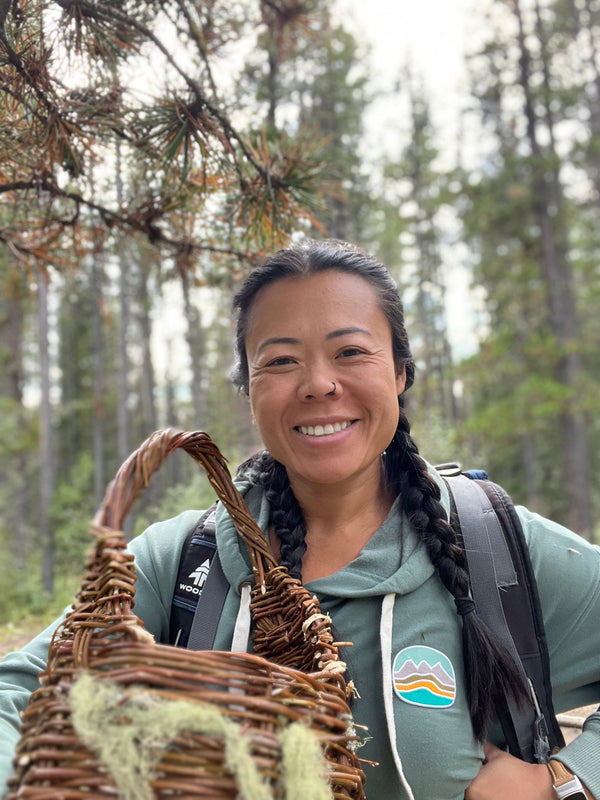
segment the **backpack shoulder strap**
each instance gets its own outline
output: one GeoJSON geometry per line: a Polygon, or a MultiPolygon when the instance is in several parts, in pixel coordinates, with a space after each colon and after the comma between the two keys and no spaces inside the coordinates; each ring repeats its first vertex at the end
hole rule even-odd
{"type": "Polygon", "coordinates": [[[229,585],[223,573],[216,547],[215,526],[216,504],[213,504],[200,518],[185,540],[182,549],[171,609],[170,630],[170,644],[196,650],[211,649],[229,585]]]}
{"type": "MultiPolygon", "coordinates": [[[[509,495],[502,487],[490,480],[477,480],[478,484],[486,493],[501,524],[501,529],[506,539],[517,574],[517,584],[502,595],[503,606],[510,623],[510,629],[531,687],[533,700],[539,720],[535,722],[542,730],[535,729],[536,736],[541,736],[545,732],[550,752],[565,746],[564,738],[553,707],[550,663],[544,627],[542,611],[534,572],[520,520],[509,495]],[[529,609],[529,613],[523,615],[523,608],[529,609]]],[[[535,752],[537,762],[545,761],[535,752]]]]}
{"type": "Polygon", "coordinates": [[[468,563],[473,597],[478,613],[510,652],[531,691],[531,702],[518,705],[510,698],[506,698],[506,708],[497,710],[510,753],[526,761],[544,763],[553,749],[565,744],[553,710],[548,656],[541,612],[535,579],[520,521],[509,496],[501,487],[488,480],[485,472],[461,473],[459,469],[452,474],[445,464],[442,473],[449,489],[453,511],[453,524],[461,532],[468,563]]]}

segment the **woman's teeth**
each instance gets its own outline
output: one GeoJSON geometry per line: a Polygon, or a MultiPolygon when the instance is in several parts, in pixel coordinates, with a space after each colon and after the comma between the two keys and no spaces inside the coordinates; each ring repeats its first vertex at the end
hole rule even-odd
{"type": "Polygon", "coordinates": [[[311,426],[299,426],[299,430],[303,434],[311,436],[324,436],[339,432],[347,428],[351,423],[349,420],[341,423],[311,426]]]}

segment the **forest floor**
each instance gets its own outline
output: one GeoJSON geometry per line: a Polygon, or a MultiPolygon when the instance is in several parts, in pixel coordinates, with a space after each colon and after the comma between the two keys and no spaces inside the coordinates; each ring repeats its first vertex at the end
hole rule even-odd
{"type": "Polygon", "coordinates": [[[21,621],[17,624],[12,623],[3,625],[0,625],[0,659],[10,652],[21,648],[45,627],[45,622],[38,617],[32,617],[21,621]]]}
{"type": "MultiPolygon", "coordinates": [[[[46,623],[38,617],[32,617],[17,623],[19,624],[0,625],[0,660],[9,652],[19,649],[44,628],[46,623]]],[[[584,719],[591,713],[597,709],[594,705],[576,709],[563,714],[557,715],[567,743],[577,736],[580,731],[584,719]]]]}

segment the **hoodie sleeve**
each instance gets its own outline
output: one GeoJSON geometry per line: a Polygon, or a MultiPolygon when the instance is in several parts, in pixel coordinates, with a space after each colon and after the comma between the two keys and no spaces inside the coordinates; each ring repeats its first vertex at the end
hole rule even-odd
{"type": "MultiPolygon", "coordinates": [[[[200,516],[200,511],[187,511],[177,517],[151,526],[140,536],[133,540],[128,547],[135,555],[136,573],[135,613],[143,620],[146,628],[160,642],[168,641],[171,602],[178,568],[181,549],[186,536],[200,516]]],[[[31,693],[39,686],[38,675],[46,666],[51,638],[60,618],[20,650],[9,654],[0,663],[0,798],[5,796],[7,779],[13,773],[12,762],[16,745],[20,736],[20,715],[27,705],[31,693]]]]}
{"type": "Polygon", "coordinates": [[[45,668],[51,637],[58,620],[36,637],[21,650],[7,654],[0,664],[0,796],[4,797],[6,790],[6,781],[13,772],[12,763],[15,748],[20,736],[20,716],[27,706],[30,695],[39,686],[38,675],[45,668]]]}
{"type": "MultiPolygon", "coordinates": [[[[520,507],[518,511],[529,548],[539,592],[549,653],[554,705],[557,713],[590,704],[600,704],[600,547],[593,545],[565,528],[520,507]]],[[[594,796],[600,800],[600,710],[588,716],[581,734],[556,756],[580,778],[594,796]]]]}

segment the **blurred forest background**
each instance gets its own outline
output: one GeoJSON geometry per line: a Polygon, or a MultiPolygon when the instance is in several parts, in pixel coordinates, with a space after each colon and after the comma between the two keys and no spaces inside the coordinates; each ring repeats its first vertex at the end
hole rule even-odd
{"type": "MultiPolygon", "coordinates": [[[[119,464],[151,431],[165,426],[207,430],[233,466],[258,446],[246,406],[227,381],[232,359],[231,297],[239,281],[266,253],[300,235],[346,238],[377,254],[389,266],[403,293],[418,374],[407,401],[416,441],[429,462],[459,460],[464,466],[483,467],[519,501],[593,539],[599,518],[600,232],[600,0],[478,0],[472,4],[480,33],[465,54],[469,87],[463,106],[456,109],[456,142],[435,126],[426,82],[408,63],[386,88],[371,81],[369,46],[325,0],[0,0],[0,559],[0,623],[70,600],[82,573],[90,520],[119,464]],[[387,113],[380,148],[368,143],[364,126],[370,108],[383,101],[387,113]],[[471,287],[463,304],[447,303],[465,274],[471,287]],[[456,340],[468,321],[469,337],[456,340]]],[[[178,456],[166,464],[136,506],[126,534],[135,535],[150,521],[210,503],[212,494],[194,466],[178,456]]]]}

